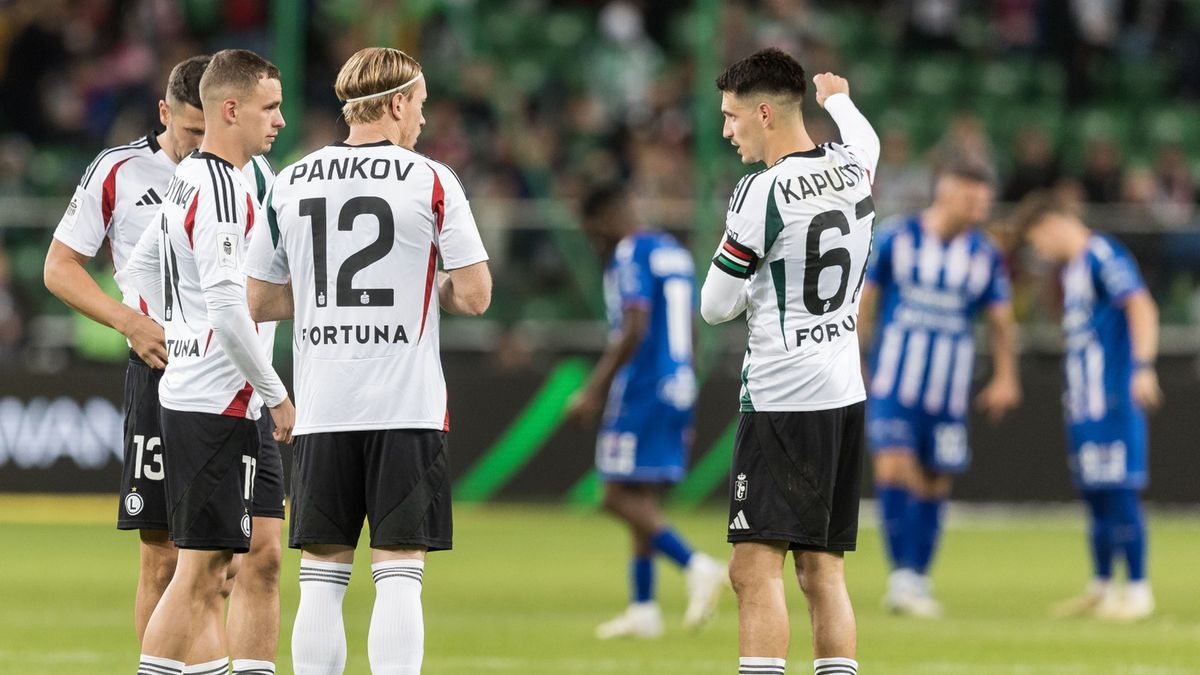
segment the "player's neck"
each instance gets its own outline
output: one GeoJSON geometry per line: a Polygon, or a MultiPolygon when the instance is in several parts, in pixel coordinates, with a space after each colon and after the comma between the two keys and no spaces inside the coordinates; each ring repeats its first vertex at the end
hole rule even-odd
{"type": "Polygon", "coordinates": [[[206,134],[204,139],[199,148],[200,152],[213,155],[228,162],[233,166],[238,168],[243,167],[250,161],[250,156],[236,140],[216,138],[210,134],[206,134]]]}
{"type": "Polygon", "coordinates": [[[174,142],[172,143],[167,131],[165,130],[157,135],[155,140],[157,144],[163,151],[166,156],[175,164],[177,164],[182,161],[183,157],[176,154],[174,142]]]}
{"type": "Polygon", "coordinates": [[[376,124],[351,125],[349,133],[344,142],[346,145],[357,146],[373,144],[383,141],[398,145],[397,139],[390,136],[382,125],[376,124]]]}
{"type": "Polygon", "coordinates": [[[1068,254],[1066,260],[1073,260],[1086,250],[1092,233],[1086,226],[1080,225],[1069,225],[1065,230],[1063,239],[1068,254]]]}
{"type": "Polygon", "coordinates": [[[944,240],[950,240],[962,233],[968,227],[960,227],[951,222],[943,211],[933,204],[922,212],[920,218],[922,228],[944,240]]]}
{"type": "Polygon", "coordinates": [[[816,145],[812,140],[802,123],[798,126],[780,129],[774,134],[769,134],[765,140],[764,149],[764,161],[767,166],[771,166],[787,155],[800,152],[807,152],[815,149],[816,145]]]}

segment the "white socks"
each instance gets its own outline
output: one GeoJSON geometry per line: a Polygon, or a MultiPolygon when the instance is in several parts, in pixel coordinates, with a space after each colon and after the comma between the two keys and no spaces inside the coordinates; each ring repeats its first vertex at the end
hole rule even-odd
{"type": "Polygon", "coordinates": [[[369,630],[368,643],[369,660],[373,675],[416,675],[420,673],[423,655],[424,632],[421,596],[424,562],[417,560],[392,560],[371,565],[376,588],[376,597],[369,630]]]}
{"type": "MultiPolygon", "coordinates": [[[[234,659],[232,662],[232,669],[233,675],[275,675],[275,664],[269,661],[265,661],[246,659],[234,659]]],[[[225,672],[221,671],[222,675],[225,672]]]]}
{"type": "Polygon", "coordinates": [[[183,662],[159,657],[150,656],[143,654],[140,657],[137,675],[182,675],[185,665],[183,662]]]}
{"type": "Polygon", "coordinates": [[[783,675],[785,671],[786,659],[763,657],[740,657],[739,662],[738,675],[783,675]]]}
{"type": "Polygon", "coordinates": [[[342,675],[346,660],[346,642],[342,611],[342,605],[353,565],[302,559],[299,576],[301,594],[292,636],[293,667],[295,675],[342,675]]]}
{"type": "Polygon", "coordinates": [[[814,660],[814,675],[857,675],[858,669],[858,665],[856,660],[847,658],[826,658],[814,660]]]}

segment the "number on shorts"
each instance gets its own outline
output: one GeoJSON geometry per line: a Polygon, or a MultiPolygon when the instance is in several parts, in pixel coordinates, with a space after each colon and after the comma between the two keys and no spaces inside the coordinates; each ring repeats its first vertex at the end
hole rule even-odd
{"type": "Polygon", "coordinates": [[[133,439],[135,451],[134,479],[140,479],[144,476],[150,480],[162,480],[164,476],[160,438],[156,436],[148,439],[143,435],[135,435],[133,439]],[[149,459],[154,464],[144,463],[146,454],[150,454],[149,459]]]}

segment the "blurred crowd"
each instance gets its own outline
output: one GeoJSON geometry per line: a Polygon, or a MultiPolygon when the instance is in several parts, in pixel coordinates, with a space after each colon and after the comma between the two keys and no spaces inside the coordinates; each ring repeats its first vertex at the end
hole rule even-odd
{"type": "MultiPolygon", "coordinates": [[[[1200,23],[1196,4],[1175,0],[768,0],[711,3],[722,13],[714,36],[704,34],[703,3],[686,0],[407,0],[300,0],[284,11],[305,11],[302,82],[284,81],[285,96],[303,99],[303,117],[290,120],[291,155],[271,158],[279,165],[338,137],[342,130],[331,85],[339,65],[362,45],[383,44],[404,48],[423,62],[431,91],[419,150],[457,168],[474,202],[490,204],[478,216],[498,267],[498,284],[521,303],[494,310],[503,322],[531,316],[590,318],[595,314],[571,280],[582,243],[569,230],[572,203],[592,185],[621,179],[645,199],[647,220],[686,235],[695,217],[697,196],[717,206],[744,169],[719,141],[712,156],[696,157],[697,134],[719,135],[720,115],[697,116],[696,105],[715,106],[717,99],[695,57],[705,53],[720,65],[766,45],[794,52],[811,73],[833,70],[849,75],[852,92],[883,137],[877,201],[890,212],[919,208],[928,197],[931,167],[947,153],[975,153],[998,168],[1000,197],[1009,202],[1040,186],[1067,185],[1093,204],[1122,204],[1115,227],[1196,230],[1196,162],[1200,135],[1200,23]],[[716,194],[696,195],[698,165],[715,174],[716,194]]],[[[274,57],[271,3],[254,0],[12,0],[0,4],[0,197],[36,195],[65,198],[96,150],[140,136],[156,124],[156,104],[171,65],[192,54],[236,46],[274,57]]],[[[14,256],[15,291],[0,257],[0,360],[14,306],[43,304],[41,289],[20,289],[22,279],[40,281],[40,262],[14,256]]],[[[0,227],[0,244],[43,251],[50,231],[39,227],[24,235],[0,227]]],[[[818,140],[833,139],[837,131],[814,109],[806,113],[818,140]]]]}

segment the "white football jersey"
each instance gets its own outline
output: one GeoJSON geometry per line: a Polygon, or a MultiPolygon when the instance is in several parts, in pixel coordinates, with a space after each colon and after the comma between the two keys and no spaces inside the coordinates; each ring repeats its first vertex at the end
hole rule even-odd
{"type": "Polygon", "coordinates": [[[245,270],[250,277],[281,284],[291,279],[295,310],[293,345],[297,418],[294,434],[377,429],[448,429],[447,397],[439,351],[439,309],[436,276],[439,257],[445,269],[457,269],[488,260],[460,179],[446,165],[387,142],[356,146],[336,144],[318,150],[282,170],[264,205],[269,227],[255,230],[245,270]]]}
{"type": "MultiPolygon", "coordinates": [[[[109,241],[115,276],[124,303],[161,323],[161,318],[154,315],[144,299],[140,298],[124,271],[127,262],[142,233],[158,214],[168,185],[177,166],[159,146],[153,132],[134,142],[102,151],[87,169],[54,233],[54,238],[80,254],[95,258],[105,240],[109,241]]],[[[273,174],[265,158],[255,157],[242,171],[254,187],[260,204],[273,178],[273,174]]]]}
{"type": "MultiPolygon", "coordinates": [[[[247,238],[256,226],[265,227],[256,197],[257,188],[244,173],[214,154],[197,152],[182,160],[164,193],[159,225],[160,229],[159,266],[163,275],[163,323],[167,341],[168,363],[159,387],[160,404],[167,409],[258,419],[263,402],[214,338],[205,301],[205,290],[228,281],[244,288],[245,275],[242,268],[247,238]]],[[[258,324],[260,344],[270,362],[274,332],[274,324],[258,324]]]]}
{"type": "Polygon", "coordinates": [[[828,142],[810,151],[788,154],[766,169],[741,179],[728,205],[726,237],[713,261],[715,269],[747,280],[748,346],[742,370],[741,410],[746,411],[806,411],[839,408],[865,399],[856,332],[860,290],[871,244],[874,207],[871,197],[871,160],[851,146],[828,142]]]}

